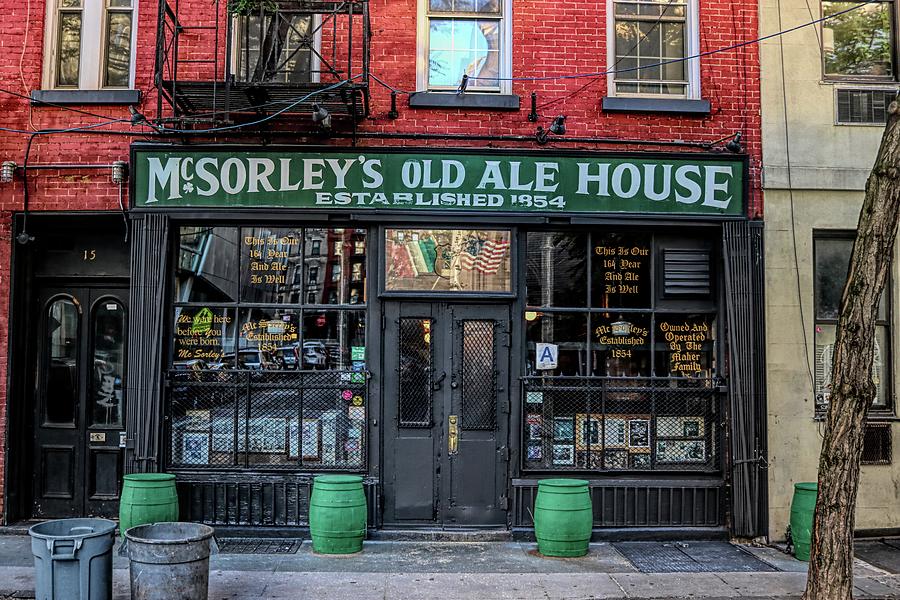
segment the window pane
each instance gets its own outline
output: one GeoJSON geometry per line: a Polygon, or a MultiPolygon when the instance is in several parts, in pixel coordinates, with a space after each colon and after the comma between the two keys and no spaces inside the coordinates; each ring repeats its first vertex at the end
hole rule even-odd
{"type": "Polygon", "coordinates": [[[99,303],[94,309],[93,324],[93,383],[92,387],[93,423],[119,427],[122,423],[123,396],[125,387],[124,356],[125,330],[125,310],[121,303],[114,299],[107,299],[99,303]]]}
{"type": "Polygon", "coordinates": [[[892,27],[892,3],[873,3],[862,6],[855,2],[838,2],[824,1],[822,5],[825,18],[858,6],[858,8],[823,21],[823,44],[825,68],[825,75],[869,76],[889,78],[893,76],[892,27]]]}
{"type": "Polygon", "coordinates": [[[310,228],[305,230],[307,302],[318,304],[363,304],[366,299],[366,230],[345,228],[328,229],[322,228],[310,228]]]}
{"type": "Polygon", "coordinates": [[[75,409],[78,399],[78,356],[79,312],[75,304],[69,299],[57,299],[49,306],[46,313],[45,336],[47,363],[45,374],[46,378],[45,405],[45,422],[56,424],[75,424],[75,409]]]}
{"type": "Polygon", "coordinates": [[[173,364],[174,369],[214,369],[234,367],[234,312],[228,309],[205,307],[185,307],[175,309],[174,317],[175,321],[174,359],[173,364]]]}
{"type": "MultiPolygon", "coordinates": [[[[828,324],[817,324],[815,331],[815,393],[816,411],[826,410],[831,394],[831,383],[836,326],[828,324]]],[[[872,373],[872,379],[876,386],[877,390],[872,406],[876,408],[884,408],[888,407],[887,370],[889,366],[889,351],[888,328],[884,326],[876,326],[876,335],[872,373]]]]}
{"type": "Polygon", "coordinates": [[[132,7],[132,3],[131,0],[108,0],[108,6],[116,8],[125,8],[132,7]]]}
{"type": "Polygon", "coordinates": [[[556,306],[583,307],[587,305],[587,266],[587,235],[583,234],[574,235],[555,232],[535,232],[527,234],[527,265],[526,269],[527,303],[531,306],[549,307],[556,306]]]}
{"type": "Polygon", "coordinates": [[[526,326],[526,338],[528,354],[527,375],[568,375],[584,375],[587,353],[587,315],[582,313],[545,313],[528,310],[525,314],[526,326]],[[557,367],[537,370],[537,347],[538,343],[556,345],[557,367]]]}
{"type": "Polygon", "coordinates": [[[239,369],[258,370],[297,370],[299,363],[299,319],[296,312],[279,308],[255,308],[239,310],[239,317],[237,364],[239,369]]]}
{"type": "Polygon", "coordinates": [[[510,292],[510,231],[506,230],[387,229],[386,233],[385,256],[385,290],[392,291],[453,292],[510,292]]]}
{"type": "Polygon", "coordinates": [[[501,4],[500,0],[429,0],[429,10],[432,12],[456,12],[471,13],[494,14],[500,14],[501,8],[501,4]]]}
{"type": "Polygon", "coordinates": [[[651,259],[651,241],[649,236],[611,233],[603,235],[595,235],[593,239],[592,258],[592,283],[591,298],[592,306],[606,308],[649,308],[651,304],[651,294],[652,290],[650,273],[651,259]]]}
{"type": "MultiPolygon", "coordinates": [[[[852,252],[853,240],[845,238],[820,238],[815,240],[815,273],[816,319],[836,320],[839,316],[840,303],[848,272],[850,257],[852,252]]],[[[879,303],[878,320],[887,320],[887,285],[879,303]]]]}
{"type": "Polygon", "coordinates": [[[433,395],[434,357],[431,333],[433,319],[407,318],[399,319],[399,343],[397,348],[399,367],[397,400],[400,427],[430,426],[433,395]]]}
{"type": "Polygon", "coordinates": [[[289,303],[290,293],[295,290],[293,274],[301,259],[301,235],[296,229],[284,228],[261,228],[242,228],[240,234],[241,272],[241,300],[245,302],[270,303],[289,303]]]}
{"type": "Polygon", "coordinates": [[[176,272],[176,302],[236,302],[237,295],[239,232],[237,228],[227,227],[181,227],[179,231],[179,260],[176,272]]]}
{"type": "Polygon", "coordinates": [[[716,333],[715,320],[712,315],[661,314],[656,316],[655,359],[655,376],[710,378],[715,374],[715,347],[716,333]]]}
{"type": "Polygon", "coordinates": [[[77,87],[79,83],[81,40],[81,13],[60,13],[59,18],[58,47],[57,86],[72,86],[77,87]]]}
{"type": "Polygon", "coordinates": [[[613,377],[634,377],[651,375],[650,345],[650,318],[648,314],[631,313],[619,314],[611,313],[591,314],[592,354],[592,374],[613,377]]]}
{"type": "Polygon", "coordinates": [[[500,20],[444,19],[430,19],[429,86],[455,87],[459,85],[463,74],[473,77],[484,78],[471,81],[469,87],[487,87],[496,88],[499,84],[500,46],[500,20]]]}
{"type": "Polygon", "coordinates": [[[350,370],[365,371],[365,328],[366,324],[364,311],[305,310],[303,316],[303,345],[301,355],[303,369],[350,370]]]}
{"type": "Polygon", "coordinates": [[[298,83],[311,82],[311,63],[314,40],[311,15],[279,13],[274,18],[272,13],[267,13],[262,20],[264,27],[260,27],[261,20],[258,13],[241,17],[239,23],[241,49],[236,54],[238,62],[237,75],[240,81],[298,83]],[[264,43],[267,50],[261,54],[260,49],[264,43]]]}
{"type": "Polygon", "coordinates": [[[123,87],[128,87],[130,82],[131,39],[132,31],[132,12],[108,12],[107,17],[107,41],[104,86],[123,87]]]}

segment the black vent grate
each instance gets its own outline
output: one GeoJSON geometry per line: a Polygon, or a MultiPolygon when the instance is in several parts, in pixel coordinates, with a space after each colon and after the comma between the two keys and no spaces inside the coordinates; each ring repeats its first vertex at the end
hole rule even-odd
{"type": "Polygon", "coordinates": [[[887,117],[887,109],[897,94],[897,90],[871,90],[849,89],[837,89],[837,122],[841,124],[885,124],[887,117]]]}
{"type": "Polygon", "coordinates": [[[868,424],[865,431],[862,458],[861,460],[862,464],[891,464],[892,444],[891,428],[889,424],[868,424]]]}
{"type": "Polygon", "coordinates": [[[220,554],[295,554],[301,546],[301,540],[297,539],[242,538],[216,538],[216,543],[220,554]]]}
{"type": "Polygon", "coordinates": [[[709,296],[711,291],[710,260],[710,251],[701,249],[666,249],[663,254],[664,266],[664,292],[667,297],[700,296],[709,296]]]}

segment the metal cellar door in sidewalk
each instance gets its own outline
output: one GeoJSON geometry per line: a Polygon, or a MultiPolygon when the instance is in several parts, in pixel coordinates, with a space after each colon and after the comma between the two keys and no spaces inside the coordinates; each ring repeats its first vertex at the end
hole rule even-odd
{"type": "Polygon", "coordinates": [[[385,303],[384,364],[384,437],[385,523],[401,525],[470,526],[501,526],[507,523],[505,500],[509,454],[506,446],[509,408],[509,309],[508,305],[399,302],[385,303]]]}

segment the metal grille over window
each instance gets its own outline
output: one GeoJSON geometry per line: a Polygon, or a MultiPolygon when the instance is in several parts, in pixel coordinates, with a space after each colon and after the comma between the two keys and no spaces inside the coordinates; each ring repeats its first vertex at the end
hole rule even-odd
{"type": "Polygon", "coordinates": [[[497,373],[496,368],[495,322],[491,320],[466,320],[461,323],[462,334],[461,339],[462,349],[460,371],[461,381],[462,429],[492,430],[496,428],[497,373]]]}
{"type": "Polygon", "coordinates": [[[230,471],[236,468],[330,470],[359,470],[365,467],[365,428],[367,409],[367,388],[365,372],[323,372],[183,371],[170,371],[168,384],[170,403],[170,465],[179,469],[227,467],[230,471]]]}
{"type": "Polygon", "coordinates": [[[525,378],[525,416],[523,438],[527,440],[525,467],[532,470],[679,471],[714,471],[718,469],[719,423],[720,395],[712,379],[574,377],[534,378],[525,378]]]}
{"type": "Polygon", "coordinates": [[[401,427],[426,427],[431,425],[434,359],[432,341],[432,319],[414,318],[400,318],[399,323],[399,418],[401,427]]]}
{"type": "Polygon", "coordinates": [[[897,94],[896,90],[839,89],[836,91],[837,97],[837,122],[841,124],[885,124],[887,120],[887,109],[897,94]]]}
{"type": "Polygon", "coordinates": [[[863,446],[863,450],[861,460],[862,464],[890,464],[892,452],[892,437],[890,424],[882,423],[877,424],[866,424],[863,446]]]}

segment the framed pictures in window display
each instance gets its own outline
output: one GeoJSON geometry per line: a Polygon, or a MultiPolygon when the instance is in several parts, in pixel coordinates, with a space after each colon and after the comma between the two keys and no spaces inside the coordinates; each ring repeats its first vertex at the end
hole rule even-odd
{"type": "Polygon", "coordinates": [[[662,463],[701,463],[706,461],[706,447],[704,440],[660,440],[657,440],[657,462],[662,463]]]}
{"type": "Polygon", "coordinates": [[[553,444],[553,465],[570,466],[575,464],[575,455],[574,446],[570,444],[553,444]]]}
{"type": "Polygon", "coordinates": [[[656,429],[657,437],[663,438],[668,437],[703,438],[705,435],[705,422],[704,417],[700,416],[674,417],[676,416],[659,416],[656,421],[656,429]]]}
{"type": "Polygon", "coordinates": [[[526,420],[528,427],[528,438],[532,440],[540,440],[543,436],[542,428],[543,426],[543,416],[535,414],[531,414],[527,416],[526,420]]]}
{"type": "Polygon", "coordinates": [[[204,465],[209,463],[209,453],[210,437],[208,433],[204,432],[186,432],[182,434],[182,444],[181,461],[183,464],[200,465],[204,465]]]}
{"type": "Polygon", "coordinates": [[[650,448],[650,421],[647,419],[632,419],[628,421],[628,444],[629,448],[650,448]]]}
{"type": "Polygon", "coordinates": [[[626,419],[620,417],[606,416],[604,424],[604,447],[626,447],[626,419]]]}
{"type": "Polygon", "coordinates": [[[554,421],[553,438],[555,442],[570,442],[574,441],[574,421],[572,417],[555,417],[554,421]]]}
{"type": "Polygon", "coordinates": [[[527,460],[532,461],[538,461],[542,460],[543,456],[542,447],[540,441],[533,441],[529,441],[527,448],[527,460]]]}
{"type": "Polygon", "coordinates": [[[321,429],[318,419],[302,419],[301,440],[302,456],[303,460],[310,460],[317,461],[321,459],[321,429]]]}
{"type": "Polygon", "coordinates": [[[601,436],[603,416],[602,414],[576,414],[576,450],[582,450],[601,449],[603,445],[601,436]]]}
{"type": "Polygon", "coordinates": [[[606,469],[628,469],[629,456],[628,451],[623,449],[606,449],[604,452],[604,465],[606,469]]]}
{"type": "Polygon", "coordinates": [[[631,453],[629,456],[629,467],[632,469],[649,469],[651,466],[651,456],[649,452],[644,453],[631,453]]]}

